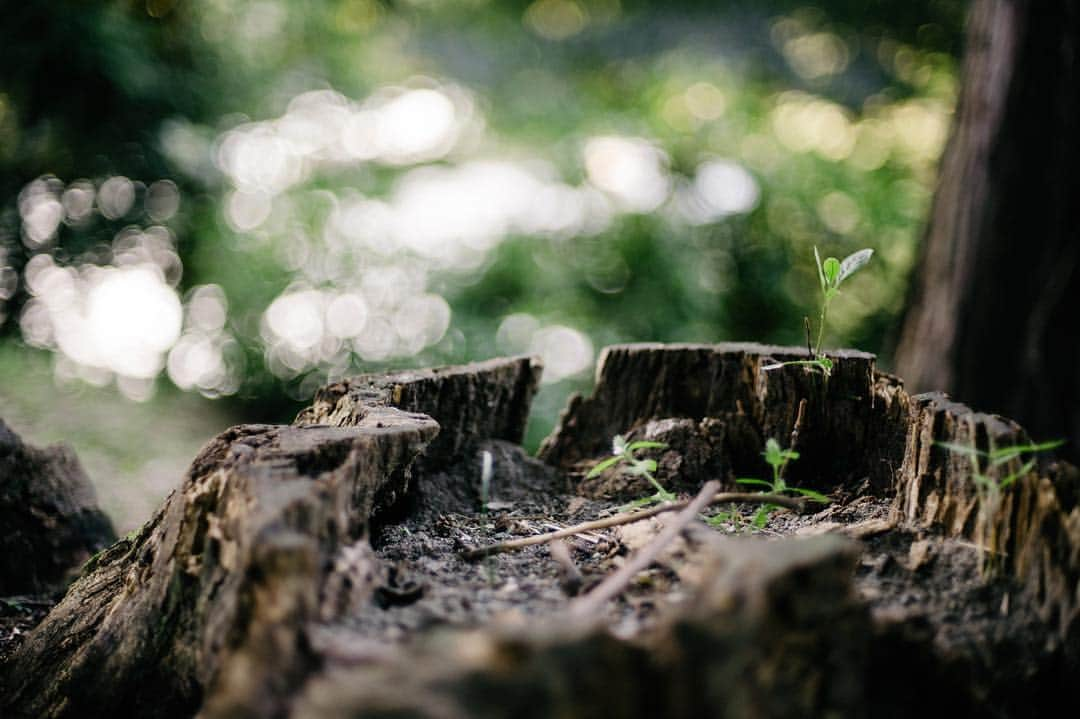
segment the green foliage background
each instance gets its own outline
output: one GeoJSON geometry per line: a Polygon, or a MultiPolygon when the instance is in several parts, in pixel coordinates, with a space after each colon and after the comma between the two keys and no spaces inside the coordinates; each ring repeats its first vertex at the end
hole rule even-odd
{"type": "MultiPolygon", "coordinates": [[[[6,4],[0,26],[0,242],[5,264],[18,273],[35,252],[48,251],[60,266],[146,217],[137,215],[61,227],[55,243],[41,250],[22,243],[17,195],[33,179],[52,175],[64,182],[121,175],[148,183],[166,177],[181,188],[181,210],[168,222],[185,269],[179,290],[210,283],[222,286],[229,301],[229,328],[242,359],[242,382],[228,398],[196,401],[160,378],[150,409],[206,414],[206,437],[228,421],[287,421],[311,389],[332,372],[323,366],[284,379],[268,370],[258,318],[297,275],[283,257],[287,235],[250,243],[224,219],[230,183],[211,160],[215,140],[235,126],[280,116],[299,93],[328,87],[358,101],[385,86],[422,76],[469,90],[486,125],[478,155],[543,158],[571,185],[583,182],[582,146],[589,137],[612,134],[648,138],[667,153],[675,182],[691,179],[698,164],[709,157],[729,158],[751,172],[761,192],[753,211],[705,224],[684,223],[667,211],[619,215],[601,234],[560,239],[510,235],[475,270],[433,274],[428,288],[446,299],[453,313],[447,339],[413,356],[369,364],[352,355],[347,371],[471,360],[501,353],[496,330],[512,312],[582,331],[597,349],[614,342],[751,340],[803,344],[803,314],[813,314],[818,290],[811,247],[839,257],[864,246],[876,249],[874,261],[850,283],[830,319],[833,337],[825,342],[889,354],[956,93],[956,73],[964,5],[957,1],[875,2],[636,2],[632,0],[541,0],[535,3],[480,0],[237,0],[98,0],[6,4]],[[703,120],[687,110],[688,87],[711,85],[723,96],[723,114],[703,120]],[[204,153],[176,152],[180,140],[204,153]]],[[[129,412],[111,390],[65,384],[56,390],[49,379],[50,353],[26,347],[18,323],[28,290],[21,284],[4,305],[0,352],[0,408],[23,417],[35,440],[59,438],[62,432],[38,420],[57,399],[129,412]]],[[[359,163],[320,169],[286,191],[296,221],[315,235],[326,220],[326,192],[384,196],[408,167],[359,163]]],[[[588,373],[543,388],[530,434],[532,444],[547,431],[570,390],[587,388],[588,373]]],[[[188,453],[196,432],[185,434],[174,455],[188,453]]],[[[137,467],[117,472],[131,482],[143,476],[137,467]]],[[[69,426],[65,435],[79,446],[83,439],[69,426]]]]}

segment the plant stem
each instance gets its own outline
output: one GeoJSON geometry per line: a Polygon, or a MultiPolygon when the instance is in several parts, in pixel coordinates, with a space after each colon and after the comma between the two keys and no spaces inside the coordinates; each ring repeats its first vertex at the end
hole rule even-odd
{"type": "Polygon", "coordinates": [[[670,493],[648,472],[643,473],[643,475],[656,489],[659,496],[666,499],[675,497],[670,493]]]}
{"type": "Polygon", "coordinates": [[[829,299],[827,295],[823,300],[822,309],[819,322],[819,330],[816,347],[814,353],[816,357],[820,357],[821,353],[829,303],[829,299]]]}

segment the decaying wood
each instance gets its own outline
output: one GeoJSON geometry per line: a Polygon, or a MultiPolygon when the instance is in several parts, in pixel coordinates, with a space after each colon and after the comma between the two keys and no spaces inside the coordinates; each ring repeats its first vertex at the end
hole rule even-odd
{"type": "Polygon", "coordinates": [[[72,450],[63,445],[40,449],[26,444],[0,419],[0,567],[0,597],[24,594],[42,594],[61,588],[87,559],[116,540],[111,523],[97,505],[94,489],[72,450]]]}
{"type": "Polygon", "coordinates": [[[522,441],[532,399],[539,381],[541,366],[534,357],[517,357],[508,359],[498,359],[452,367],[403,371],[387,374],[363,375],[326,386],[317,392],[311,407],[301,412],[294,423],[299,426],[317,425],[350,426],[359,423],[373,407],[390,406],[409,412],[421,412],[433,418],[441,427],[440,434],[426,450],[417,468],[422,471],[424,464],[443,466],[463,458],[467,449],[483,439],[497,439],[515,443],[522,441]]]}
{"type": "Polygon", "coordinates": [[[804,426],[800,428],[801,460],[789,467],[789,484],[814,487],[824,478],[830,487],[852,478],[870,477],[876,483],[889,484],[892,471],[877,462],[883,439],[874,433],[887,423],[866,421],[877,413],[874,379],[874,357],[867,353],[848,351],[835,352],[836,368],[827,380],[823,374],[795,366],[763,373],[761,367],[775,361],[808,359],[807,349],[740,343],[714,345],[668,345],[646,344],[620,345],[606,348],[599,359],[596,388],[590,398],[572,397],[555,431],[542,444],[539,457],[567,471],[607,454],[613,434],[628,434],[656,418],[689,418],[723,423],[725,431],[718,452],[727,462],[722,470],[741,476],[768,476],[760,451],[769,436],[785,442],[794,429],[800,401],[806,400],[804,426]]]}
{"type": "Polygon", "coordinates": [[[366,423],[351,428],[244,426],[233,428],[211,442],[195,460],[184,483],[137,536],[119,541],[90,563],[59,604],[20,648],[3,682],[7,716],[190,716],[199,708],[212,682],[228,687],[239,680],[260,701],[280,703],[313,658],[306,655],[294,623],[315,614],[327,567],[342,544],[362,536],[377,499],[389,485],[400,484],[410,461],[438,431],[431,419],[386,408],[370,412],[366,423]],[[275,676],[259,671],[245,658],[252,653],[275,657],[275,676]],[[253,672],[222,670],[227,656],[233,667],[247,663],[253,672]]]}
{"type": "MultiPolygon", "coordinates": [[[[764,363],[805,356],[801,350],[744,345],[630,345],[606,350],[593,397],[574,399],[541,454],[569,474],[561,480],[516,449],[537,377],[537,364],[522,358],[348,381],[323,390],[294,427],[240,426],[215,439],[195,460],[184,484],[142,530],[100,554],[0,672],[4,717],[135,715],[155,717],[302,717],[409,716],[628,717],[900,715],[946,708],[960,715],[1036,710],[1065,686],[1080,657],[1080,486],[1075,468],[1047,462],[1006,492],[992,513],[978,503],[968,460],[936,443],[1006,444],[1026,438],[1013,422],[973,412],[938,395],[908,396],[898,379],[876,372],[872,355],[837,352],[831,378],[798,366],[762,373],[764,363]],[[609,452],[610,435],[666,431],[716,453],[679,468],[726,467],[717,479],[766,474],[760,455],[766,438],[791,438],[796,429],[800,459],[788,466],[787,483],[835,493],[839,502],[820,511],[821,525],[864,538],[864,545],[836,535],[770,540],[711,538],[695,545],[675,590],[643,597],[654,609],[638,614],[632,587],[604,613],[566,619],[568,601],[555,576],[498,576],[534,551],[551,570],[544,549],[502,554],[471,565],[458,557],[461,547],[507,537],[518,501],[530,511],[571,502],[571,495],[551,497],[609,452]],[[473,493],[481,450],[495,455],[496,484],[517,477],[507,514],[490,518],[473,493]],[[538,605],[514,613],[514,599],[547,580],[553,591],[532,590],[538,605]],[[984,575],[971,547],[984,547],[1001,561],[984,575]],[[471,610],[472,601],[510,610],[493,615],[471,610]],[[862,499],[882,509],[880,514],[858,514],[862,499]],[[952,697],[942,705],[928,699],[945,689],[952,697]],[[949,619],[967,607],[971,619],[949,619]]],[[[588,580],[619,547],[602,541],[576,546],[577,565],[588,580]]],[[[708,486],[703,503],[724,496],[708,486]]],[[[582,524],[554,534],[579,534],[582,524]]]]}

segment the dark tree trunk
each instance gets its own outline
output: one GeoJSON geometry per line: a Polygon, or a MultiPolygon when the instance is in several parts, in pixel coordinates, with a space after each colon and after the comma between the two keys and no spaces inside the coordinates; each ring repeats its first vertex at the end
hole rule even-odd
{"type": "Polygon", "coordinates": [[[897,371],[917,390],[945,390],[981,409],[1015,417],[1037,438],[1068,437],[1070,459],[1080,458],[1080,327],[1076,314],[1080,298],[1080,6],[1070,1],[977,0],[971,10],[959,108],[953,135],[942,162],[941,176],[897,353],[897,371]]]}

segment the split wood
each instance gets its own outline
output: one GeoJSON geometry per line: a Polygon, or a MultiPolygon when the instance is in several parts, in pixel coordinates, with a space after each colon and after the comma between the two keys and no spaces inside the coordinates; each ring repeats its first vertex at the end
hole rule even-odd
{"type": "MultiPolygon", "coordinates": [[[[535,545],[545,543],[586,532],[618,526],[639,521],[667,512],[681,510],[691,505],[689,501],[678,501],[639,511],[619,513],[602,519],[594,520],[546,533],[507,541],[462,551],[460,556],[470,561],[535,545]]],[[[799,511],[805,507],[805,500],[776,494],[728,492],[717,492],[704,505],[728,503],[746,503],[771,504],[799,511]]],[[[704,486],[719,486],[714,480],[704,486]]]]}
{"type": "Polygon", "coordinates": [[[615,572],[607,577],[589,593],[572,601],[569,607],[570,614],[578,618],[587,617],[600,611],[607,601],[619,595],[632,580],[637,573],[645,569],[654,562],[662,550],[683,532],[687,526],[696,519],[699,513],[712,502],[720,483],[714,480],[707,483],[693,500],[686,504],[682,512],[671,522],[651,541],[630,558],[615,572]]]}

